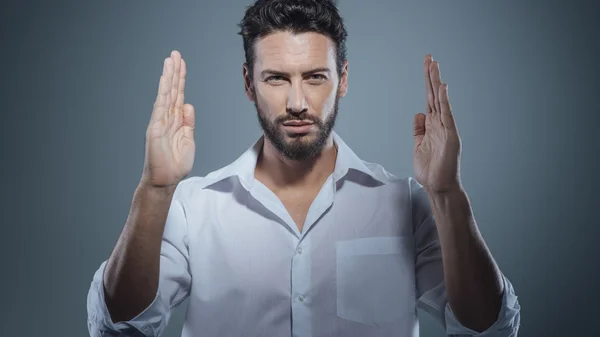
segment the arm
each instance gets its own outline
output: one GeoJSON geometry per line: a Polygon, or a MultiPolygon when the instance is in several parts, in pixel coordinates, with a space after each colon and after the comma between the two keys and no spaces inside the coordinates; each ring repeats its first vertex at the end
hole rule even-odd
{"type": "Polygon", "coordinates": [[[114,322],[127,321],[136,316],[152,303],[156,295],[158,287],[161,243],[167,216],[174,192],[173,189],[154,188],[140,184],[135,192],[130,213],[123,230],[112,253],[109,258],[103,275],[103,280],[106,304],[111,317],[114,322]]]}
{"type": "Polygon", "coordinates": [[[88,328],[92,336],[117,336],[130,335],[159,336],[169,320],[170,310],[188,296],[190,280],[187,240],[187,221],[182,200],[178,197],[183,178],[188,175],[193,165],[195,148],[194,135],[195,115],[193,106],[184,103],[186,65],[178,51],[173,51],[170,57],[165,59],[157,96],[149,125],[146,132],[144,169],[141,180],[135,192],[128,218],[116,245],[107,262],[102,264],[95,274],[88,295],[88,328]]]}
{"type": "MultiPolygon", "coordinates": [[[[502,291],[498,296],[497,305],[493,303],[495,296],[488,292],[481,280],[486,274],[481,272],[468,261],[475,257],[463,257],[460,253],[470,249],[459,248],[458,252],[450,253],[456,257],[454,262],[457,267],[447,267],[448,254],[443,251],[448,249],[448,239],[444,241],[444,231],[439,224],[445,223],[439,214],[434,216],[433,205],[435,201],[431,200],[430,194],[414,179],[410,179],[411,198],[415,244],[415,267],[417,291],[417,307],[431,315],[435,319],[442,324],[448,336],[465,336],[516,337],[520,323],[520,305],[512,284],[501,272],[495,264],[493,269],[498,273],[499,281],[502,285],[502,291]],[[455,304],[448,301],[451,296],[456,296],[457,300],[467,308],[467,315],[471,315],[475,310],[471,311],[469,307],[471,300],[477,305],[484,307],[483,312],[496,312],[493,320],[484,327],[475,325],[459,313],[455,315],[455,304]],[[459,292],[451,295],[451,286],[453,276],[458,284],[459,292]],[[490,303],[477,298],[481,292],[485,292],[485,296],[493,297],[490,303]],[[462,283],[474,281],[473,289],[462,283]],[[460,261],[461,257],[467,261],[460,261]]],[[[458,245],[473,244],[463,238],[460,242],[454,239],[458,245]]],[[[470,318],[478,319],[484,316],[476,313],[470,318]]],[[[481,257],[480,251],[474,255],[481,257]]]]}
{"type": "Polygon", "coordinates": [[[115,248],[108,261],[103,262],[94,275],[88,294],[87,304],[88,316],[88,329],[92,337],[125,336],[139,336],[156,337],[160,335],[168,323],[172,309],[188,297],[191,283],[191,275],[189,271],[189,257],[187,241],[187,221],[184,201],[179,197],[188,181],[181,181],[174,192],[166,211],[162,212],[158,209],[166,204],[165,199],[159,195],[149,194],[138,189],[134,198],[131,214],[115,248]],[[158,229],[150,228],[146,233],[142,229],[155,224],[158,229]],[[167,217],[161,222],[157,222],[161,214],[167,217]],[[114,260],[112,270],[107,267],[114,260]],[[155,198],[162,202],[151,202],[155,198]],[[155,235],[160,231],[160,237],[155,235]],[[142,220],[149,217],[147,222],[142,220]]]}
{"type": "Polygon", "coordinates": [[[441,193],[429,192],[428,196],[439,235],[447,296],[452,310],[456,317],[463,325],[479,332],[484,331],[496,321],[501,308],[503,288],[503,281],[499,270],[478,230],[467,195],[463,189],[441,193]]]}
{"type": "Polygon", "coordinates": [[[424,72],[427,96],[426,113],[415,114],[414,127],[415,150],[414,155],[414,170],[417,183],[412,197],[417,257],[416,263],[419,298],[419,305],[445,323],[446,330],[449,335],[468,336],[516,336],[520,322],[519,305],[513,288],[497,267],[477,228],[468,198],[461,184],[460,171],[461,141],[449,101],[448,86],[441,81],[438,62],[432,60],[431,55],[425,55],[424,72]]]}

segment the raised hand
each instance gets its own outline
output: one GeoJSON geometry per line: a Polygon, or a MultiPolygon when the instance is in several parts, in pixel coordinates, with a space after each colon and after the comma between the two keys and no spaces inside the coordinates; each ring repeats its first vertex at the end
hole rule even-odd
{"type": "Polygon", "coordinates": [[[414,171],[416,180],[429,192],[442,193],[462,188],[460,180],[460,167],[461,141],[457,130],[449,101],[447,85],[441,81],[438,61],[433,61],[431,55],[426,55],[424,62],[424,72],[427,102],[425,114],[421,113],[416,114],[414,118],[414,138],[415,142],[414,155],[414,171]]]}
{"type": "Polygon", "coordinates": [[[165,59],[157,96],[146,134],[144,167],[141,182],[144,186],[173,188],[188,175],[192,168],[195,154],[194,129],[195,125],[195,118],[194,107],[190,104],[184,104],[184,94],[186,78],[186,64],[178,51],[174,50],[169,57],[165,59]]]}

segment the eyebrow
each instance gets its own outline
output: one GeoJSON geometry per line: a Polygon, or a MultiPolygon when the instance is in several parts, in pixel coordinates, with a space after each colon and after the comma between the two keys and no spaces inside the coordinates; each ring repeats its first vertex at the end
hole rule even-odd
{"type": "MultiPolygon", "coordinates": [[[[272,69],[266,69],[262,71],[261,72],[261,76],[263,76],[267,74],[273,75],[280,76],[290,77],[290,74],[286,72],[279,71],[272,69]]],[[[315,68],[308,71],[303,72],[301,76],[305,76],[310,75],[315,73],[324,72],[331,73],[330,69],[326,67],[318,67],[320,68],[315,68]]]]}

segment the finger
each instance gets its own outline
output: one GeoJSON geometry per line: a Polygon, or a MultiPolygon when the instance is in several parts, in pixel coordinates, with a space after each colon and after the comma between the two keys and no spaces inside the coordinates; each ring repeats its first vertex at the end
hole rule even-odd
{"type": "Polygon", "coordinates": [[[425,124],[426,118],[424,114],[422,113],[418,113],[414,116],[413,127],[413,136],[420,136],[425,134],[426,127],[425,124]]]}
{"type": "Polygon", "coordinates": [[[165,104],[166,108],[165,118],[169,118],[171,113],[172,108],[171,110],[173,99],[172,93],[173,71],[173,60],[170,56],[166,60],[165,79],[166,77],[166,89],[168,92],[166,96],[166,100],[165,104]]]}
{"type": "Polygon", "coordinates": [[[439,91],[440,102],[441,110],[441,120],[443,125],[449,128],[454,128],[455,126],[454,122],[454,118],[452,114],[452,110],[449,101],[448,89],[448,85],[444,83],[440,86],[439,91]]]}
{"type": "Polygon", "coordinates": [[[424,66],[424,75],[426,90],[426,98],[427,104],[426,109],[426,113],[430,113],[433,111],[434,105],[434,95],[430,78],[430,74],[429,70],[431,63],[432,60],[431,55],[427,54],[425,57],[424,66]]]}
{"type": "Polygon", "coordinates": [[[433,91],[434,95],[434,105],[435,111],[439,113],[440,112],[439,97],[439,88],[441,84],[441,79],[439,69],[439,62],[437,61],[433,61],[430,66],[430,77],[433,91]]]}
{"type": "Polygon", "coordinates": [[[195,128],[195,110],[192,104],[184,104],[183,109],[183,125],[189,127],[195,128]]]}
{"type": "MultiPolygon", "coordinates": [[[[175,102],[177,102],[177,97],[179,84],[181,57],[180,53],[176,50],[171,51],[171,57],[173,60],[172,86],[171,92],[172,100],[172,108],[176,108],[175,102]]],[[[175,109],[172,110],[175,111],[175,109]]]]}
{"type": "Polygon", "coordinates": [[[421,144],[425,134],[426,128],[426,115],[422,113],[417,113],[414,117],[413,126],[413,130],[414,142],[415,148],[418,148],[421,144]]]}
{"type": "Polygon", "coordinates": [[[190,104],[185,104],[183,107],[183,130],[185,138],[194,139],[195,119],[195,114],[194,107],[190,104]]]}
{"type": "Polygon", "coordinates": [[[181,76],[181,63],[182,59],[176,50],[171,55],[175,55],[176,59],[174,67],[173,82],[173,87],[176,92],[173,96],[173,102],[171,112],[170,114],[171,118],[171,122],[170,133],[172,134],[178,130],[182,125],[183,115],[182,117],[183,109],[183,94],[180,98],[180,86],[182,77],[181,76]],[[177,82],[177,85],[174,83],[177,82]],[[176,65],[179,64],[179,66],[176,65]]]}
{"type": "Polygon", "coordinates": [[[159,86],[157,96],[154,105],[151,121],[154,121],[162,119],[168,109],[167,103],[168,95],[170,91],[166,74],[167,68],[167,59],[165,59],[163,63],[163,71],[160,78],[159,82],[159,86]]]}
{"type": "Polygon", "coordinates": [[[181,111],[183,110],[184,100],[184,93],[186,81],[186,73],[187,71],[185,61],[181,58],[181,63],[179,77],[179,83],[178,88],[177,99],[175,104],[176,108],[177,111],[181,111]]]}
{"type": "Polygon", "coordinates": [[[448,86],[446,83],[442,83],[439,88],[438,93],[439,99],[440,97],[440,102],[441,112],[446,114],[450,114],[451,112],[451,107],[449,101],[448,90],[448,86]]]}

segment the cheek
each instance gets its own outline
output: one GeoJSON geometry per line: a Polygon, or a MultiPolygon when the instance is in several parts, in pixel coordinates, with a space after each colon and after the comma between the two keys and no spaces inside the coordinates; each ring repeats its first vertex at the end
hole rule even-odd
{"type": "Polygon", "coordinates": [[[259,84],[256,88],[256,97],[257,103],[263,111],[264,113],[268,113],[270,115],[275,115],[287,112],[286,111],[287,99],[287,90],[285,86],[278,86],[278,87],[263,85],[259,84]]]}
{"type": "Polygon", "coordinates": [[[308,102],[311,110],[323,117],[330,113],[334,105],[336,96],[336,90],[334,90],[334,86],[330,84],[327,85],[315,86],[310,87],[305,90],[308,102]]]}

